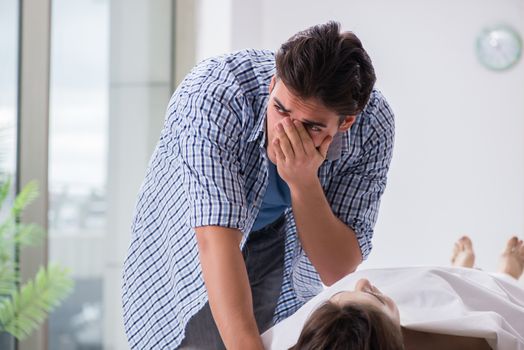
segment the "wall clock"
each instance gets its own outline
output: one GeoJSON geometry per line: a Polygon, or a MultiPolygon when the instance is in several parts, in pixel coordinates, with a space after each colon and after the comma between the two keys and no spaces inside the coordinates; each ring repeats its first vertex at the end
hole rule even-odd
{"type": "Polygon", "coordinates": [[[516,64],[520,59],[522,51],[522,39],[517,31],[506,25],[499,25],[494,27],[488,28],[482,31],[477,38],[476,49],[477,56],[479,60],[486,68],[497,71],[507,70],[516,64]]]}

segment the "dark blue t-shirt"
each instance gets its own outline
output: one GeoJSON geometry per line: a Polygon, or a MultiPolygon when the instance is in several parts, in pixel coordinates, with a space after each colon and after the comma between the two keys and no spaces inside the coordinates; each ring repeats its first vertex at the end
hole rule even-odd
{"type": "Polygon", "coordinates": [[[291,200],[290,191],[284,180],[278,175],[277,168],[272,162],[268,160],[268,183],[266,191],[263,198],[259,213],[254,223],[251,231],[256,231],[273,222],[280,217],[287,208],[291,206],[291,200]]]}

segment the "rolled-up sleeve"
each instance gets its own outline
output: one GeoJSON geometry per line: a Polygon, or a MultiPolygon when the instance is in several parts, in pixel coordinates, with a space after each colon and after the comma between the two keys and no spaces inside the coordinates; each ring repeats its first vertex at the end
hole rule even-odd
{"type": "Polygon", "coordinates": [[[179,148],[179,164],[182,168],[183,178],[181,182],[184,189],[189,210],[188,217],[188,224],[192,227],[213,225],[239,229],[244,233],[246,220],[248,214],[239,158],[241,133],[241,122],[231,103],[237,103],[233,100],[225,102],[214,93],[203,93],[186,96],[188,100],[181,112],[185,114],[182,122],[175,125],[179,148]]]}
{"type": "Polygon", "coordinates": [[[362,151],[358,160],[348,166],[332,177],[327,194],[327,198],[331,205],[333,211],[336,216],[354,230],[360,247],[363,259],[367,258],[372,248],[372,239],[375,225],[378,215],[381,197],[386,187],[387,175],[392,157],[394,141],[394,114],[384,98],[380,95],[368,104],[365,113],[371,115],[366,138],[362,146],[362,151]]]}

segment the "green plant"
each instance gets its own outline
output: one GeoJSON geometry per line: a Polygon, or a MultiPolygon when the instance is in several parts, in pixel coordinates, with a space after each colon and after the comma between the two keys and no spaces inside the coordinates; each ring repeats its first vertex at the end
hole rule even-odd
{"type": "MultiPolygon", "coordinates": [[[[55,264],[40,268],[35,277],[21,284],[18,266],[16,259],[16,252],[20,247],[40,244],[45,236],[45,231],[35,224],[23,224],[18,222],[19,216],[26,207],[38,197],[38,186],[34,181],[27,184],[16,197],[11,207],[7,211],[7,217],[0,225],[0,331],[6,331],[21,341],[43,323],[50,311],[57,306],[73,290],[73,281],[67,269],[55,264]]],[[[10,192],[11,182],[9,178],[5,179],[0,179],[0,216],[3,212],[2,207],[10,192]]]]}

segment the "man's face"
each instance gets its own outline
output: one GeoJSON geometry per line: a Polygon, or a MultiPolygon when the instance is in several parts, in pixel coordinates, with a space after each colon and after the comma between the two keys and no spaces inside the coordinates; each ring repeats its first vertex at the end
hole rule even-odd
{"type": "Polygon", "coordinates": [[[340,123],[340,116],[333,111],[328,109],[315,99],[310,99],[304,100],[297,97],[289,90],[281,80],[273,77],[270,86],[270,94],[267,109],[267,153],[270,160],[276,165],[276,159],[273,142],[276,136],[275,127],[286,118],[301,121],[316,147],[319,147],[324,139],[328,136],[334,137],[337,132],[343,132],[349,129],[355,120],[355,116],[346,116],[344,122],[340,123]]]}

